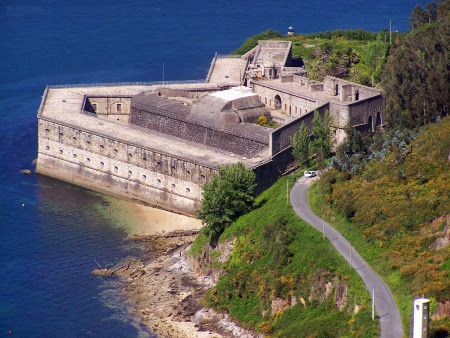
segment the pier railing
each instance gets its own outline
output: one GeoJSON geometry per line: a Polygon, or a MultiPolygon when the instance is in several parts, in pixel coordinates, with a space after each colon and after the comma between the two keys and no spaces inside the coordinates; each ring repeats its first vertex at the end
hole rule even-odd
{"type": "Polygon", "coordinates": [[[205,79],[199,80],[186,80],[164,81],[137,82],[123,82],[101,83],[94,83],[72,84],[50,85],[45,86],[49,89],[69,88],[73,88],[96,87],[104,87],[127,86],[145,86],[162,85],[185,84],[201,84],[205,83],[205,79]]]}

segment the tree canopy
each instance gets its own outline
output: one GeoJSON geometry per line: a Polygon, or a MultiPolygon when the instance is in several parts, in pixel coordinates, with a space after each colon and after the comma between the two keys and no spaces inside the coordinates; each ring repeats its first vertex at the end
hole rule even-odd
{"type": "Polygon", "coordinates": [[[449,0],[447,0],[435,10],[442,18],[434,23],[424,25],[408,34],[405,38],[396,40],[390,51],[390,55],[381,76],[386,103],[387,122],[389,127],[402,128],[412,128],[423,125],[435,120],[439,116],[444,116],[448,114],[450,103],[450,29],[449,0]]]}
{"type": "Polygon", "coordinates": [[[198,218],[207,226],[206,231],[214,237],[218,237],[225,229],[229,225],[240,216],[247,212],[252,208],[254,201],[255,175],[253,171],[247,170],[242,162],[225,167],[218,167],[218,174],[214,176],[210,182],[202,187],[203,191],[203,196],[200,209],[198,211],[198,218]]]}
{"type": "Polygon", "coordinates": [[[292,147],[292,153],[297,162],[298,166],[301,167],[305,164],[307,167],[310,154],[310,136],[308,132],[307,128],[304,122],[302,122],[299,131],[292,136],[290,140],[292,147]]]}
{"type": "Polygon", "coordinates": [[[316,162],[320,168],[323,168],[324,166],[325,159],[329,157],[331,152],[331,125],[332,121],[328,109],[325,113],[323,121],[317,109],[314,113],[312,132],[312,141],[310,146],[312,154],[315,152],[316,162]]]}

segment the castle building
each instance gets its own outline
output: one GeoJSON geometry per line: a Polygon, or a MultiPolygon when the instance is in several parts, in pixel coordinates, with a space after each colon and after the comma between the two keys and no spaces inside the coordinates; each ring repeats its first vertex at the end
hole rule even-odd
{"type": "Polygon", "coordinates": [[[258,46],[242,56],[214,56],[205,82],[188,81],[184,83],[147,83],[88,85],[47,86],[38,113],[38,149],[37,172],[94,190],[192,216],[201,204],[202,185],[209,182],[219,167],[242,161],[246,167],[255,171],[259,191],[268,187],[281,175],[292,168],[290,139],[304,121],[311,130],[313,113],[316,109],[323,116],[328,109],[332,117],[336,144],[345,137],[344,128],[349,124],[361,130],[373,131],[384,122],[383,99],[380,92],[374,89],[327,76],[323,82],[310,81],[304,68],[296,64],[292,57],[292,44],[287,41],[259,41],[258,46]],[[262,116],[271,118],[280,125],[273,129],[253,123],[262,116]]]}

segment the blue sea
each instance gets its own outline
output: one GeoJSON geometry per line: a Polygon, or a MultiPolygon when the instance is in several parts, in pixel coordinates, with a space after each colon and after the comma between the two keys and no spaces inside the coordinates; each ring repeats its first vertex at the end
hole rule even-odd
{"type": "Polygon", "coordinates": [[[322,0],[286,1],[206,1],[98,0],[94,1],[38,0],[0,0],[0,8],[0,289],[0,337],[7,336],[10,329],[16,337],[154,337],[131,318],[131,310],[121,298],[115,281],[94,276],[90,273],[98,264],[114,266],[128,257],[139,257],[143,252],[126,240],[126,232],[100,214],[99,208],[107,203],[101,195],[44,176],[19,174],[19,170],[28,168],[34,170],[33,160],[37,158],[37,111],[46,84],[56,84],[161,80],[164,72],[165,80],[204,79],[214,53],[230,53],[248,37],[270,28],[285,33],[291,24],[299,34],[338,29],[364,29],[378,31],[389,27],[390,19],[394,30],[407,31],[409,16],[417,0],[371,0],[339,1],[322,0]]]}

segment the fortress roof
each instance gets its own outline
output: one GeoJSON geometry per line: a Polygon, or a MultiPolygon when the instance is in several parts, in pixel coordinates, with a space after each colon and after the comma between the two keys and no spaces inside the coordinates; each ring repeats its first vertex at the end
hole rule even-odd
{"type": "MultiPolygon", "coordinates": [[[[44,94],[38,117],[95,134],[149,149],[153,149],[176,157],[183,158],[215,168],[219,165],[225,165],[243,161],[246,166],[252,167],[265,160],[270,156],[268,150],[250,159],[244,159],[228,152],[222,151],[190,142],[186,142],[180,139],[149,130],[141,130],[131,125],[118,123],[86,115],[81,112],[86,97],[129,97],[137,95],[145,91],[157,90],[161,86],[99,86],[93,87],[48,88],[44,94]]],[[[198,84],[169,85],[173,88],[183,88],[190,87],[195,88],[198,84]]],[[[205,86],[217,87],[213,84],[201,84],[205,86]]]]}

